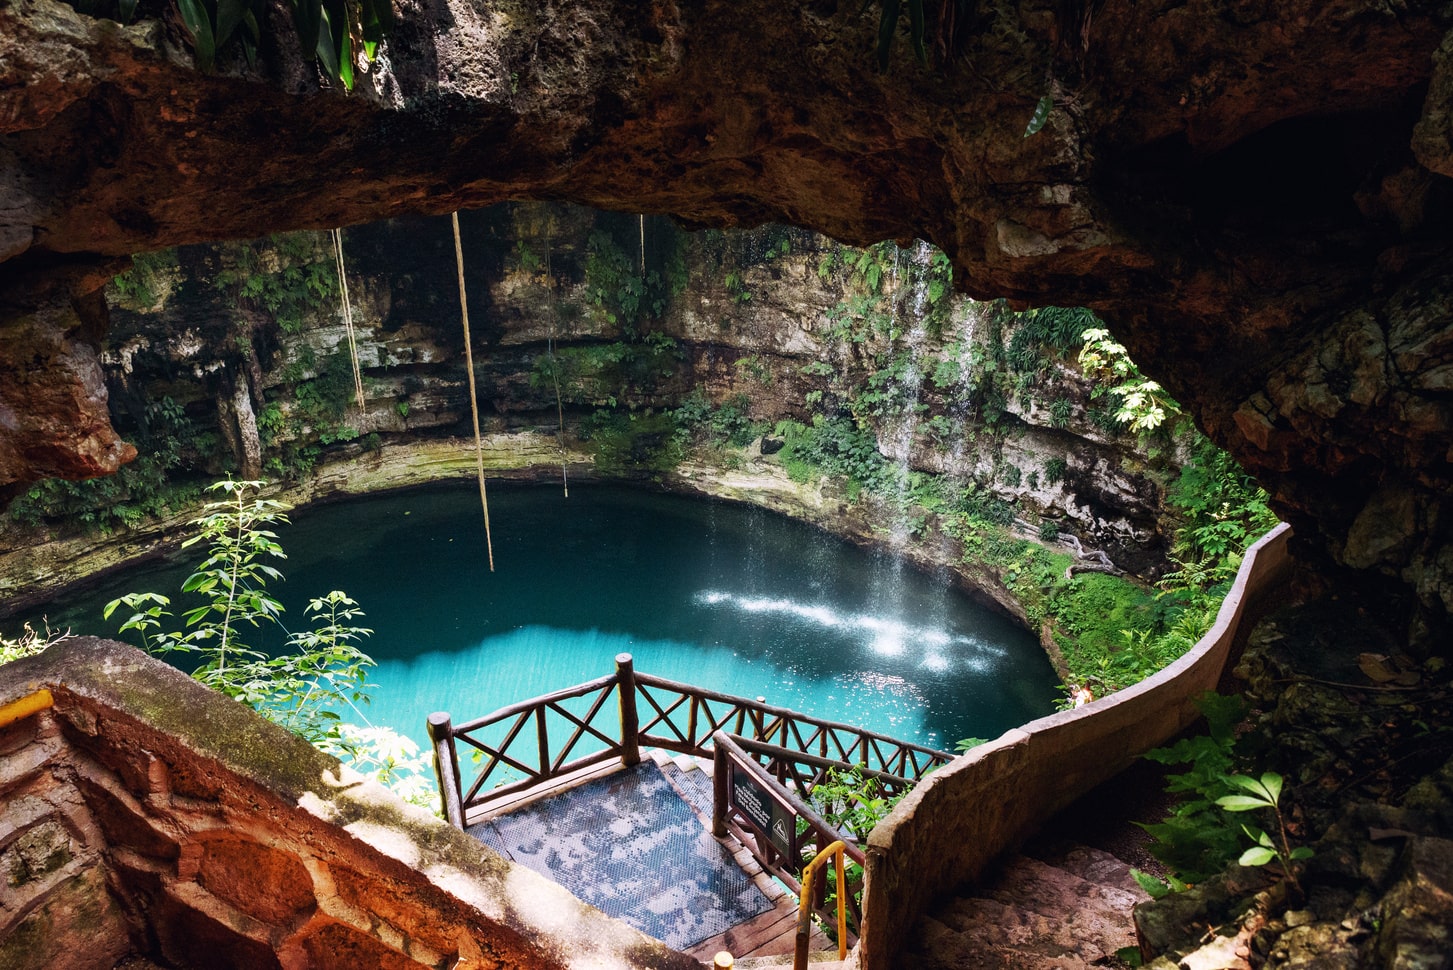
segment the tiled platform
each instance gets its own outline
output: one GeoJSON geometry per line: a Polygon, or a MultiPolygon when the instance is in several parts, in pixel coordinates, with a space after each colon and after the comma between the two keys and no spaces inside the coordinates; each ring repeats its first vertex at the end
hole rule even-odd
{"type": "Polygon", "coordinates": [[[711,782],[702,770],[681,771],[674,763],[645,760],[638,766],[599,777],[469,827],[468,832],[511,859],[551,878],[585,901],[677,949],[688,949],[753,921],[774,909],[774,902],[763,890],[766,881],[748,874],[730,851],[710,835],[707,824],[711,809],[711,782]]]}

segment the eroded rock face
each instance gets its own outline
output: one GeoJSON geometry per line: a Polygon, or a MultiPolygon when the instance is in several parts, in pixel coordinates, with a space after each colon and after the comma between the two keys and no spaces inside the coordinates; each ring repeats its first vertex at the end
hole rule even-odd
{"type": "MultiPolygon", "coordinates": [[[[959,285],[972,294],[1095,307],[1143,365],[1197,414],[1207,431],[1269,485],[1311,552],[1412,589],[1421,610],[1418,630],[1432,639],[1452,607],[1446,352],[1453,71],[1446,4],[1373,1],[978,3],[953,65],[935,71],[916,65],[901,37],[890,73],[876,73],[870,53],[877,24],[854,4],[584,2],[545,8],[511,2],[406,4],[384,58],[351,95],[318,89],[312,72],[281,42],[255,73],[197,74],[185,49],[157,22],[125,27],[84,17],[51,0],[18,0],[0,10],[0,265],[5,287],[53,273],[62,261],[91,261],[184,241],[351,223],[407,211],[441,212],[511,197],[568,198],[604,207],[669,211],[695,223],[796,222],[853,242],[922,236],[953,255],[959,285]],[[1048,93],[1056,105],[1039,135],[1021,137],[1036,102],[1048,93]]],[[[7,386],[7,405],[20,422],[0,477],[15,481],[43,473],[95,474],[121,458],[101,428],[60,434],[73,420],[45,394],[7,386]]],[[[83,402],[95,367],[78,349],[41,360],[83,402]]],[[[52,316],[84,291],[53,286],[52,316]]]]}

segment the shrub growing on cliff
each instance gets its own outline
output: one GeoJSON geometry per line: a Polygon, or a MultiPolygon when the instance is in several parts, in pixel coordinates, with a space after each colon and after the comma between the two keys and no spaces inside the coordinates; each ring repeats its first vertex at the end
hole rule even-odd
{"type": "Polygon", "coordinates": [[[201,602],[182,612],[183,629],[169,631],[163,625],[172,618],[170,598],[154,592],[131,593],[110,602],[103,612],[107,619],[124,606],[119,633],[136,632],[144,649],[163,657],[180,655],[197,679],[372,776],[400,782],[401,793],[424,806],[435,803],[421,796],[417,775],[428,767],[407,757],[411,744],[384,727],[362,731],[342,724],[340,711],[369,702],[367,671],[375,662],[357,646],[372,631],[353,624],[364,615],[353,599],[336,590],[308,602],[309,627],[289,633],[282,624],[283,605],[266,590],[269,582],[283,578],[271,561],[286,558],[270,525],[287,522],[284,505],[255,497],[263,482],[227,480],[208,487],[224,497],[207,504],[196,523],[200,533],[183,544],[184,548],[205,542],[209,555],[183,583],[181,592],[198,596],[201,602]],[[254,632],[276,627],[285,633],[285,647],[273,653],[252,640],[254,632]]]}

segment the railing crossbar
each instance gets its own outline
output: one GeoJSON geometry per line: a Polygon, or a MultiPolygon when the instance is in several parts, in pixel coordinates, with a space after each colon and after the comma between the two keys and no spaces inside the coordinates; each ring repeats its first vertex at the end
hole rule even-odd
{"type": "Polygon", "coordinates": [[[585,683],[506,706],[484,716],[454,727],[453,732],[455,736],[463,735],[520,713],[532,711],[541,704],[554,703],[591,693],[604,687],[613,686],[617,682],[615,675],[608,675],[585,683]]]}
{"type": "Polygon", "coordinates": [[[609,689],[604,689],[598,696],[583,720],[564,708],[552,702],[547,707],[578,726],[551,765],[551,773],[556,773],[584,734],[588,733],[606,744],[609,750],[618,751],[621,746],[620,742],[604,734],[591,725],[593,720],[613,692],[609,689]]]}
{"type": "Polygon", "coordinates": [[[662,724],[674,734],[679,742],[688,746],[692,744],[692,739],[684,735],[669,715],[687,701],[690,695],[684,692],[679,692],[676,700],[667,707],[663,709],[652,694],[639,684],[645,678],[638,676],[638,694],[646,699],[653,709],[657,712],[657,716],[640,727],[642,735],[658,724],[662,724]]]}
{"type": "Polygon", "coordinates": [[[535,774],[529,768],[510,758],[504,753],[509,747],[530,719],[532,711],[527,709],[518,715],[514,724],[497,748],[476,739],[464,731],[456,730],[453,734],[454,740],[460,740],[484,753],[489,759],[481,768],[463,801],[467,802],[471,801],[498,764],[502,762],[529,775],[535,774]]]}

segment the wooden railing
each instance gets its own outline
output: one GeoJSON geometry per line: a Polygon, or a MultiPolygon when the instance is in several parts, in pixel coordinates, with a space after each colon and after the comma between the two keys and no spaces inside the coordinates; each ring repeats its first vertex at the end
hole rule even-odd
{"type": "Polygon", "coordinates": [[[616,656],[616,673],[581,685],[511,705],[456,727],[447,713],[431,714],[428,725],[446,818],[459,828],[495,803],[584,768],[616,759],[628,766],[638,762],[642,745],[704,757],[713,753],[717,732],[733,735],[767,758],[777,780],[805,794],[832,767],[858,767],[865,777],[878,777],[891,792],[909,787],[931,769],[948,761],[953,755],[848,725],[824,720],[764,703],[634,672],[630,654],[616,656]],[[471,754],[467,765],[458,756],[462,749],[471,754]]]}
{"type": "MultiPolygon", "coordinates": [[[[844,930],[855,940],[861,925],[861,909],[858,900],[865,854],[853,835],[836,827],[819,813],[808,797],[811,789],[800,772],[782,772],[781,767],[805,758],[814,763],[822,759],[718,731],[713,738],[713,834],[721,838],[730,833],[749,850],[763,868],[799,895],[800,904],[817,912],[830,926],[832,914],[825,908],[825,880],[814,888],[797,879],[805,864],[836,844],[856,866],[851,879],[840,874],[836,883],[844,930]],[[766,756],[767,765],[757,760],[766,756]]],[[[890,777],[875,773],[882,783],[890,777]]]]}

